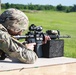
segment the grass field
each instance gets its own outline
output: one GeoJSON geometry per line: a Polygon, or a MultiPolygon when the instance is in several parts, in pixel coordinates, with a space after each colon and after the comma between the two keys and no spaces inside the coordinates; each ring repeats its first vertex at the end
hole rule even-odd
{"type": "Polygon", "coordinates": [[[62,36],[63,35],[69,35],[72,37],[68,39],[66,37],[64,40],[64,56],[76,58],[76,13],[72,12],[73,13],[68,13],[53,11],[36,11],[32,12],[28,11],[30,12],[25,12],[29,19],[29,25],[32,24],[36,24],[38,26],[42,26],[43,28],[43,30],[44,32],[49,29],[50,30],[55,30],[53,29],[58,30],[60,30],[62,36]]]}

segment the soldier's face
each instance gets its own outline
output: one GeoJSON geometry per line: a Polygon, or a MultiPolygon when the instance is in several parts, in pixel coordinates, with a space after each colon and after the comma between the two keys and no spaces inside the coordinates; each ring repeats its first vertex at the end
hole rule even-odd
{"type": "Polygon", "coordinates": [[[14,31],[8,29],[8,33],[11,35],[16,36],[17,35],[21,35],[22,34],[22,30],[18,32],[14,32],[14,31]]]}

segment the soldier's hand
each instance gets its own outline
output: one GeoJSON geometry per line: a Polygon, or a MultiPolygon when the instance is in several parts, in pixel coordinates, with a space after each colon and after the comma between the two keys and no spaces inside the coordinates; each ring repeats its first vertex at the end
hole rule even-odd
{"type": "Polygon", "coordinates": [[[46,44],[48,40],[52,40],[51,39],[50,37],[46,35],[45,37],[44,35],[44,39],[43,44],[46,44]]]}
{"type": "Polygon", "coordinates": [[[36,43],[30,43],[25,45],[27,49],[34,50],[34,45],[35,47],[36,43]]]}

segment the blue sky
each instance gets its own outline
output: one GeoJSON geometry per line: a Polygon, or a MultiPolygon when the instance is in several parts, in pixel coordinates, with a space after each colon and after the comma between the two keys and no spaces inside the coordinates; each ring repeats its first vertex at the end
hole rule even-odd
{"type": "Polygon", "coordinates": [[[47,4],[56,6],[56,5],[60,4],[68,6],[72,6],[72,5],[76,4],[76,0],[1,0],[2,3],[7,3],[8,1],[8,3],[21,4],[30,4],[28,3],[36,4],[40,4],[44,5],[47,4]]]}

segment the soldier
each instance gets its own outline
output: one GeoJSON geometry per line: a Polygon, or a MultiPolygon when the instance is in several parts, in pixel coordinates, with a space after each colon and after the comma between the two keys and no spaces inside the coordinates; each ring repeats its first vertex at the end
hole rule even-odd
{"type": "MultiPolygon", "coordinates": [[[[37,60],[38,56],[36,54],[33,50],[34,50],[34,45],[36,45],[36,43],[32,43],[26,44],[24,45],[17,40],[12,37],[12,36],[21,35],[24,30],[28,29],[28,22],[29,24],[28,18],[23,12],[17,9],[11,8],[9,9],[8,9],[1,14],[0,17],[0,56],[2,54],[3,56],[3,58],[0,57],[0,60],[5,58],[7,56],[4,56],[4,53],[8,55],[8,56],[12,58],[17,59],[22,62],[27,63],[33,63],[37,60]]],[[[43,44],[47,42],[48,39],[49,41],[50,37],[49,36],[45,36],[45,41],[44,39],[43,44]]]]}
{"type": "Polygon", "coordinates": [[[17,40],[10,36],[21,35],[22,32],[28,28],[28,24],[29,22],[27,16],[21,11],[17,9],[11,8],[9,9],[8,9],[1,14],[0,19],[0,49],[6,54],[12,58],[17,59],[22,62],[27,63],[34,63],[37,59],[38,58],[36,54],[33,50],[34,50],[34,47],[35,43],[26,44],[25,46],[17,40]]]}

